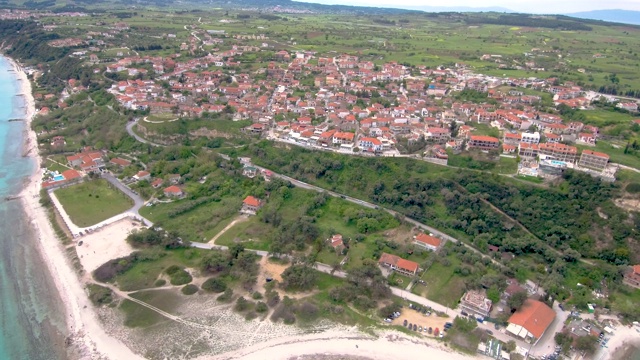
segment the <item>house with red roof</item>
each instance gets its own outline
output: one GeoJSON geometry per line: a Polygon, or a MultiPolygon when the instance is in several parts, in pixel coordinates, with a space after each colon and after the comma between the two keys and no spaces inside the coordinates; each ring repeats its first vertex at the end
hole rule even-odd
{"type": "Polygon", "coordinates": [[[178,198],[182,198],[184,195],[184,193],[180,187],[173,185],[168,187],[163,190],[165,196],[169,197],[178,198]]]}
{"type": "Polygon", "coordinates": [[[494,137],[489,136],[477,135],[471,135],[468,144],[468,148],[477,148],[485,150],[498,149],[500,144],[499,143],[499,139],[494,137]]]}
{"type": "Polygon", "coordinates": [[[511,316],[508,321],[507,332],[517,337],[534,344],[542,337],[557,315],[554,310],[541,301],[531,299],[527,299],[524,303],[522,307],[511,316]]]}
{"type": "Polygon", "coordinates": [[[129,166],[131,163],[131,161],[124,159],[118,158],[114,158],[110,160],[110,163],[118,166],[123,168],[129,166]]]}
{"type": "Polygon", "coordinates": [[[398,257],[398,256],[386,253],[382,253],[382,254],[378,262],[379,265],[400,273],[407,276],[412,276],[416,275],[419,269],[419,264],[415,262],[398,257]]]}
{"type": "Polygon", "coordinates": [[[343,238],[341,234],[334,234],[329,240],[331,246],[339,255],[345,248],[345,244],[344,246],[343,238]]]}
{"type": "Polygon", "coordinates": [[[442,244],[441,240],[435,237],[424,233],[421,233],[414,237],[413,244],[417,246],[427,250],[434,251],[438,250],[442,244]]]}
{"type": "Polygon", "coordinates": [[[243,201],[243,203],[241,211],[242,212],[250,214],[255,214],[262,207],[263,203],[261,200],[252,196],[247,196],[243,201]]]}
{"type": "Polygon", "coordinates": [[[147,171],[140,171],[132,177],[138,181],[146,180],[150,180],[151,176],[149,172],[147,171]]]}

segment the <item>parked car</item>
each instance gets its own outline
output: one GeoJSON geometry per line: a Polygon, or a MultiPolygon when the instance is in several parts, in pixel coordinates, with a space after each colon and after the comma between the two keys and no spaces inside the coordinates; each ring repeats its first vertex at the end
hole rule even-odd
{"type": "Polygon", "coordinates": [[[413,324],[413,331],[417,331],[417,325],[415,324],[413,324]]]}
{"type": "Polygon", "coordinates": [[[466,311],[462,311],[461,314],[463,316],[468,316],[469,315],[466,311]]]}
{"type": "Polygon", "coordinates": [[[403,322],[403,326],[405,326],[406,328],[408,321],[405,319],[403,322]]]}
{"type": "Polygon", "coordinates": [[[409,323],[407,327],[408,329],[412,329],[413,324],[409,323]]]}
{"type": "Polygon", "coordinates": [[[419,332],[422,332],[423,329],[422,326],[419,326],[418,329],[419,332]]]}
{"type": "Polygon", "coordinates": [[[393,321],[391,319],[387,318],[385,318],[384,321],[388,323],[391,323],[393,321]]]}
{"type": "Polygon", "coordinates": [[[434,328],[430,327],[428,329],[428,334],[432,334],[433,333],[433,329],[434,328]]]}
{"type": "Polygon", "coordinates": [[[488,335],[493,335],[493,332],[490,330],[487,329],[485,330],[488,335]]]}

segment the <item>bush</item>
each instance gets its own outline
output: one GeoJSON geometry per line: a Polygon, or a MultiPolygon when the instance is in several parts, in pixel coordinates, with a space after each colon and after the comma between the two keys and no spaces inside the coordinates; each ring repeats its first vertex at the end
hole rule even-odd
{"type": "Polygon", "coordinates": [[[313,321],[318,317],[319,313],[319,308],[314,304],[309,302],[305,302],[296,307],[295,313],[302,321],[313,321]]]}
{"type": "Polygon", "coordinates": [[[164,279],[158,279],[154,284],[154,286],[159,287],[166,285],[166,280],[164,279]]]}
{"type": "Polygon", "coordinates": [[[178,270],[180,271],[175,272],[171,275],[170,282],[173,285],[184,285],[189,283],[192,281],[192,277],[189,273],[182,269],[178,270]]]}
{"type": "Polygon", "coordinates": [[[268,307],[267,306],[264,302],[258,301],[255,307],[255,311],[259,313],[263,313],[268,311],[268,307]]]}
{"type": "Polygon", "coordinates": [[[209,278],[203,283],[202,288],[206,291],[216,293],[220,293],[224,292],[227,288],[226,284],[221,279],[215,278],[209,278]]]}
{"type": "Polygon", "coordinates": [[[252,320],[258,317],[258,314],[254,311],[249,311],[245,316],[245,320],[252,320]]]}
{"type": "Polygon", "coordinates": [[[236,301],[236,304],[234,308],[235,311],[242,312],[250,308],[251,303],[247,301],[244,297],[240,296],[236,301]]]}
{"type": "Polygon", "coordinates": [[[388,317],[395,312],[399,312],[401,310],[401,306],[399,304],[393,303],[383,307],[379,310],[378,314],[381,318],[385,318],[388,317]]]}
{"type": "Polygon", "coordinates": [[[227,288],[222,295],[218,296],[217,301],[224,302],[230,302],[232,299],[233,293],[232,289],[228,288],[227,288]]]}
{"type": "Polygon", "coordinates": [[[181,289],[181,292],[185,295],[192,295],[198,292],[199,288],[196,285],[192,284],[188,284],[181,289]]]}
{"type": "Polygon", "coordinates": [[[165,269],[165,273],[169,275],[172,275],[181,270],[183,269],[176,265],[172,265],[165,269]]]}
{"type": "Polygon", "coordinates": [[[259,300],[263,298],[262,294],[260,292],[256,291],[252,294],[252,298],[255,300],[259,300]]]}
{"type": "Polygon", "coordinates": [[[626,185],[626,191],[630,193],[640,193],[640,183],[628,183],[630,184],[626,185]]]}
{"type": "Polygon", "coordinates": [[[112,294],[112,290],[106,287],[101,286],[96,284],[89,284],[87,287],[90,293],[89,297],[92,302],[95,306],[103,305],[111,303],[113,300],[112,294]]]}
{"type": "Polygon", "coordinates": [[[113,280],[116,276],[125,272],[131,268],[135,263],[136,259],[136,252],[128,256],[111,260],[102,265],[93,272],[93,275],[96,280],[100,282],[109,282],[113,280]]]}

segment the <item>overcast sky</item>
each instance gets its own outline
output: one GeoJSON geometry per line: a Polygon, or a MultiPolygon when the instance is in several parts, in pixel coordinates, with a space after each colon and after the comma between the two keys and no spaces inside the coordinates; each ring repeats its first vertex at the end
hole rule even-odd
{"type": "Polygon", "coordinates": [[[618,9],[635,10],[640,11],[640,0],[609,0],[605,1],[601,0],[486,0],[482,1],[474,0],[449,0],[445,2],[441,2],[420,0],[402,0],[395,2],[388,0],[296,0],[299,1],[329,4],[352,5],[389,7],[401,8],[414,6],[457,7],[503,7],[517,12],[538,13],[566,13],[606,9],[618,9]]]}

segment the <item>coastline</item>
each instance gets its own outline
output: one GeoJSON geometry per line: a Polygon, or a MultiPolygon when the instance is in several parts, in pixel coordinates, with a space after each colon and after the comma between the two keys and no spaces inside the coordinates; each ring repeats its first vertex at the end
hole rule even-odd
{"type": "Polygon", "coordinates": [[[104,331],[89,299],[82,283],[66,255],[61,243],[57,238],[51,226],[46,211],[39,203],[39,195],[41,187],[42,177],[40,165],[42,160],[39,155],[37,147],[37,135],[31,128],[31,122],[35,114],[35,103],[30,82],[22,68],[15,60],[7,56],[3,55],[13,66],[20,85],[20,94],[24,94],[25,104],[25,123],[23,149],[23,155],[34,160],[34,168],[30,176],[25,182],[23,191],[19,195],[25,212],[38,237],[39,251],[54,281],[66,313],[66,323],[69,336],[67,344],[74,347],[75,357],[80,358],[142,359],[139,355],[135,354],[121,342],[110,336],[104,331]]]}

